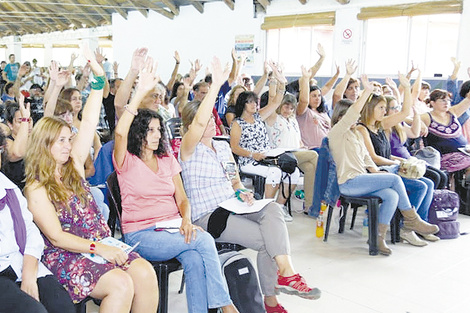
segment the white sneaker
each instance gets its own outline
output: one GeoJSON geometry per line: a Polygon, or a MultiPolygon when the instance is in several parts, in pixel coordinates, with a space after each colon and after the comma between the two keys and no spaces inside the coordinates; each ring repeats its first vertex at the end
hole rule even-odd
{"type": "Polygon", "coordinates": [[[285,222],[291,222],[293,221],[293,217],[289,214],[288,210],[289,209],[285,206],[282,207],[282,211],[284,218],[285,222]]]}
{"type": "Polygon", "coordinates": [[[414,231],[407,230],[403,228],[401,229],[400,230],[400,237],[402,240],[407,242],[412,245],[422,247],[427,245],[427,242],[424,241],[419,238],[414,231]]]}

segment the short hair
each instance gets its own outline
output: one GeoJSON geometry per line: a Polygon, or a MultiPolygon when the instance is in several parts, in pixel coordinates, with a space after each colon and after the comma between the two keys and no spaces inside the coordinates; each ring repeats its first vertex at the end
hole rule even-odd
{"type": "Polygon", "coordinates": [[[4,89],[6,94],[8,94],[10,89],[14,86],[14,83],[13,82],[9,82],[5,85],[4,89]]]}
{"type": "Polygon", "coordinates": [[[332,114],[331,122],[332,126],[339,122],[339,121],[346,113],[350,106],[354,103],[352,100],[348,99],[340,99],[335,105],[335,107],[332,114]]]}
{"type": "Polygon", "coordinates": [[[430,93],[429,97],[426,101],[427,105],[428,104],[432,101],[436,101],[440,99],[446,99],[448,96],[450,99],[450,94],[448,91],[440,89],[435,89],[430,93]]]}
{"type": "Polygon", "coordinates": [[[469,80],[465,82],[464,82],[461,87],[460,92],[460,96],[463,98],[465,98],[470,91],[470,80],[469,80]]]}
{"type": "Polygon", "coordinates": [[[114,88],[116,83],[116,81],[120,81],[124,80],[120,78],[116,78],[114,79],[110,79],[109,82],[109,88],[114,88]]]}
{"type": "Polygon", "coordinates": [[[14,102],[10,102],[6,105],[5,116],[6,121],[10,123],[11,124],[13,124],[13,120],[16,112],[19,111],[19,104],[14,102]]]}
{"type": "Polygon", "coordinates": [[[59,95],[59,99],[68,100],[66,101],[71,101],[72,94],[76,91],[77,91],[81,94],[80,90],[79,89],[74,87],[70,87],[70,88],[63,89],[59,95]]]}
{"type": "Polygon", "coordinates": [[[152,110],[148,109],[137,109],[138,114],[134,119],[129,129],[128,138],[127,150],[140,158],[142,152],[142,148],[146,140],[149,125],[152,119],[158,119],[160,123],[160,128],[161,136],[157,150],[154,150],[154,154],[158,157],[162,157],[167,155],[167,148],[165,126],[163,119],[159,114],[152,110]]]}
{"type": "Polygon", "coordinates": [[[193,87],[193,91],[197,91],[202,87],[209,87],[209,84],[206,82],[200,82],[196,83],[193,87]]]}
{"type": "Polygon", "coordinates": [[[422,81],[421,84],[421,89],[426,89],[430,90],[431,89],[431,85],[427,82],[426,81],[422,81]]]}
{"type": "Polygon", "coordinates": [[[296,97],[292,94],[290,93],[286,93],[283,98],[281,102],[281,103],[276,110],[276,114],[280,114],[282,106],[288,104],[292,105],[294,109],[295,112],[297,108],[297,101],[296,97]]]}
{"type": "Polygon", "coordinates": [[[13,55],[14,56],[16,55],[12,53],[12,54],[9,55],[9,57],[10,59],[13,55]]]}
{"type": "Polygon", "coordinates": [[[70,102],[64,99],[58,99],[57,102],[54,112],[54,116],[59,116],[67,112],[73,112],[73,108],[70,102]]]}
{"type": "Polygon", "coordinates": [[[256,102],[258,102],[258,97],[255,92],[247,91],[243,91],[239,96],[236,102],[235,107],[235,116],[239,118],[242,114],[244,110],[246,103],[250,102],[252,100],[256,102]]]}
{"type": "Polygon", "coordinates": [[[204,79],[204,83],[205,81],[206,83],[211,84],[212,82],[212,74],[207,74],[204,79]]]}
{"type": "Polygon", "coordinates": [[[243,89],[243,91],[247,91],[246,87],[242,85],[235,85],[230,92],[230,94],[229,98],[227,102],[227,107],[230,106],[234,106],[235,104],[235,92],[239,89],[243,89]]]}
{"type": "Polygon", "coordinates": [[[184,83],[180,81],[176,81],[173,86],[170,97],[170,100],[176,97],[177,95],[177,91],[179,87],[179,86],[184,85],[184,83]]]}

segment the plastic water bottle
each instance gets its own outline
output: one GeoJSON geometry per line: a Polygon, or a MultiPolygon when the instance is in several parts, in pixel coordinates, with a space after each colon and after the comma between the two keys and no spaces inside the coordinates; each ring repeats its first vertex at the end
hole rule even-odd
{"type": "Polygon", "coordinates": [[[304,190],[299,189],[295,191],[295,197],[300,200],[303,200],[304,198],[304,190]]]}
{"type": "Polygon", "coordinates": [[[321,210],[319,213],[319,216],[317,217],[316,224],[316,237],[319,238],[323,237],[324,235],[324,229],[323,212],[325,211],[321,210]]]}
{"type": "Polygon", "coordinates": [[[364,217],[363,221],[362,236],[364,237],[368,237],[368,217],[366,217],[368,216],[364,217]]]}

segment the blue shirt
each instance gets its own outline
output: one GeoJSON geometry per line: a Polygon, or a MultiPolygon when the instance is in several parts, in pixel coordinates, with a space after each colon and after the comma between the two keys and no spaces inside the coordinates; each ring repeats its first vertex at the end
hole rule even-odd
{"type": "Polygon", "coordinates": [[[10,63],[6,65],[4,70],[7,74],[7,79],[10,81],[14,81],[16,80],[20,65],[18,64],[20,63],[14,63],[12,64],[10,63]]]}

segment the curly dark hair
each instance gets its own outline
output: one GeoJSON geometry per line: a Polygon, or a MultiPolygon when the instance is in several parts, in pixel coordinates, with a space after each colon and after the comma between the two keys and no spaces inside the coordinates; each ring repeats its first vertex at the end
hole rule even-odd
{"type": "Polygon", "coordinates": [[[235,106],[235,113],[236,117],[240,117],[242,114],[246,104],[252,100],[254,100],[257,104],[258,102],[258,97],[254,92],[250,91],[243,91],[238,97],[235,106]]]}
{"type": "Polygon", "coordinates": [[[160,157],[168,155],[166,146],[167,148],[165,125],[162,118],[159,114],[152,110],[148,109],[138,109],[138,114],[134,119],[130,127],[128,135],[128,139],[127,150],[131,153],[139,157],[141,156],[142,148],[146,140],[149,125],[152,119],[158,119],[160,123],[161,129],[160,127],[161,136],[157,150],[154,150],[154,154],[160,157]]]}

